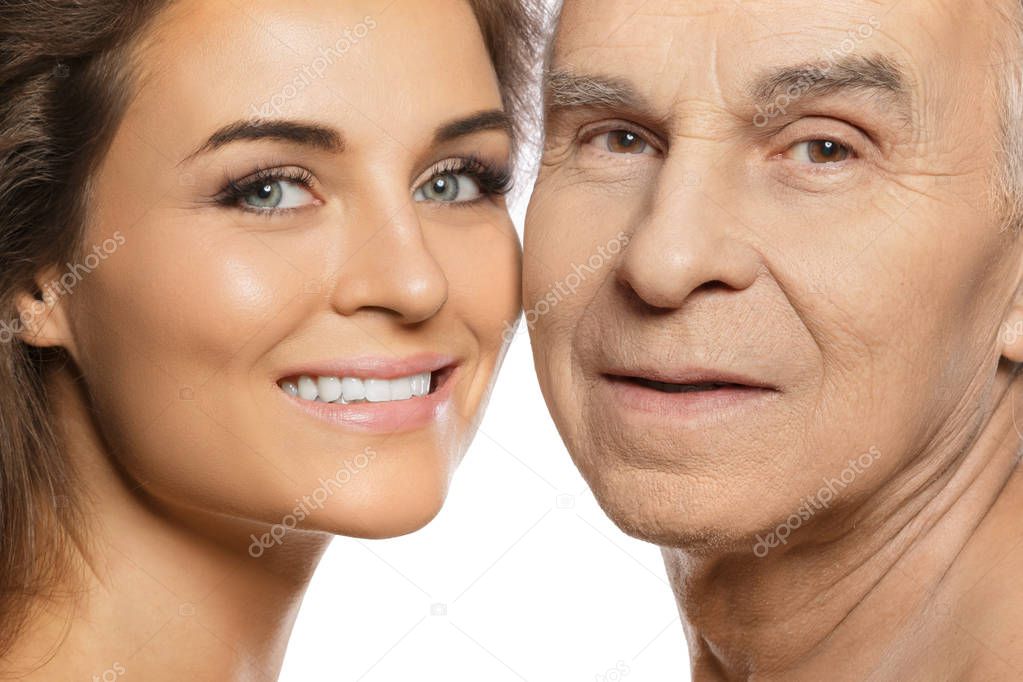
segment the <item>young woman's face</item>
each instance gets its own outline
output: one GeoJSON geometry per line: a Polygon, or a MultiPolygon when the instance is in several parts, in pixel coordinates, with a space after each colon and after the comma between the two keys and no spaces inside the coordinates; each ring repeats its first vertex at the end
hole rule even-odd
{"type": "Polygon", "coordinates": [[[360,536],[385,536],[412,531],[433,518],[444,498],[451,473],[467,447],[503,353],[502,324],[518,311],[519,245],[500,194],[506,184],[511,144],[496,76],[472,10],[464,0],[253,3],[188,0],[172,4],[149,29],[138,52],[139,83],[92,190],[84,249],[100,258],[61,305],[66,306],[70,349],[85,377],[105,439],[128,478],[155,498],[196,511],[360,536]]]}

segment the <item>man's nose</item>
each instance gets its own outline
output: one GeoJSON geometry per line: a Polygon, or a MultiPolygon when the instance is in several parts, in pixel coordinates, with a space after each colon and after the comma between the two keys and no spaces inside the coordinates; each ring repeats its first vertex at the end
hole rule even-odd
{"type": "Polygon", "coordinates": [[[747,240],[748,231],[730,211],[725,210],[720,199],[711,194],[713,188],[682,180],[677,173],[674,178],[664,175],[649,208],[633,224],[630,240],[616,273],[619,282],[629,288],[649,306],[662,309],[679,308],[693,292],[701,287],[718,286],[733,290],[742,290],[751,286],[761,270],[762,262],[759,254],[747,240]]]}

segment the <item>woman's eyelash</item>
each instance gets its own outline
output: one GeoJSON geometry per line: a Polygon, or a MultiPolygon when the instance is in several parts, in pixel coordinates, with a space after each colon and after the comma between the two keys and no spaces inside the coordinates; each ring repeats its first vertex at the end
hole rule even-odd
{"type": "MultiPolygon", "coordinates": [[[[269,184],[285,181],[295,183],[308,190],[313,184],[313,175],[305,169],[259,168],[255,172],[238,179],[228,179],[225,187],[216,195],[215,200],[219,205],[244,209],[243,200],[269,184]]],[[[511,190],[513,183],[512,172],[506,167],[497,167],[477,156],[472,155],[462,158],[454,158],[444,162],[436,168],[430,179],[443,175],[450,174],[456,175],[463,174],[473,177],[479,185],[482,194],[488,196],[504,195],[511,190]]]]}
{"type": "Polygon", "coordinates": [[[218,204],[231,207],[242,207],[241,203],[244,198],[258,191],[268,184],[284,181],[293,182],[307,189],[311,188],[313,177],[311,173],[303,169],[260,168],[253,173],[238,179],[229,180],[223,190],[217,195],[216,200],[218,204]]]}
{"type": "Polygon", "coordinates": [[[511,170],[507,167],[497,167],[475,155],[451,159],[442,163],[431,175],[427,182],[439,176],[450,174],[455,175],[464,174],[473,177],[479,185],[481,193],[486,196],[497,196],[507,194],[513,187],[513,176],[511,170]]]}

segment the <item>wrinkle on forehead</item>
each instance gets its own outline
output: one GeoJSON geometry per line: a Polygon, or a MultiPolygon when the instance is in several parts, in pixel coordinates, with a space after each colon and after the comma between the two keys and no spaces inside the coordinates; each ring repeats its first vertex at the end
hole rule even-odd
{"type": "MultiPolygon", "coordinates": [[[[763,71],[849,55],[891,60],[902,65],[918,109],[913,124],[921,130],[917,142],[936,142],[951,129],[963,128],[949,144],[978,143],[978,135],[997,125],[998,81],[991,68],[999,53],[990,37],[1005,25],[1004,16],[984,0],[754,0],[740,4],[730,0],[657,1],[625,0],[566,0],[554,55],[554,68],[571,68],[584,73],[595,69],[605,76],[627,78],[660,110],[678,110],[681,103],[695,100],[738,113],[750,103],[743,87],[763,71]]],[[[1016,0],[999,0],[1002,9],[1016,0]]]]}

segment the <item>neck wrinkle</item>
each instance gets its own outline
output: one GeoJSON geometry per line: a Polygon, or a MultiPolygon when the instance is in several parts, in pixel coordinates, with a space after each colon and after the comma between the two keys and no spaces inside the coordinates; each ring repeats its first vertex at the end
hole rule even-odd
{"type": "MultiPolygon", "coordinates": [[[[764,559],[734,548],[712,555],[688,553],[684,548],[661,548],[688,640],[695,680],[747,679],[768,680],[810,679],[844,670],[865,680],[886,657],[912,656],[890,645],[914,630],[935,611],[934,599],[939,595],[947,609],[947,584],[977,531],[1009,487],[1021,485],[1022,476],[1012,477],[1021,453],[1020,442],[1023,437],[1023,381],[1015,372],[1000,374],[993,412],[960,449],[942,460],[931,459],[931,471],[905,469],[892,481],[853,509],[828,515],[800,528],[801,542],[776,549],[764,559]]],[[[955,578],[969,588],[969,576],[955,578]]],[[[909,638],[910,647],[928,645],[909,638]]]]}

